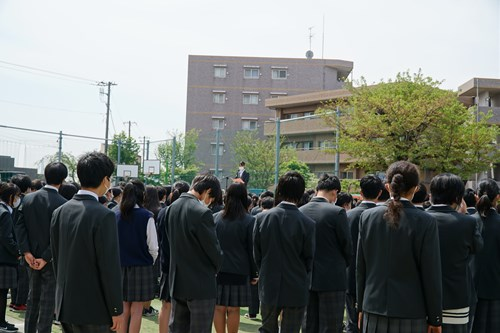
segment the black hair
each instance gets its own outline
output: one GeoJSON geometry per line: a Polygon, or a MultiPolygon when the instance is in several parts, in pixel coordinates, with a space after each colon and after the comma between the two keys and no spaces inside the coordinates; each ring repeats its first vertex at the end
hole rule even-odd
{"type": "Polygon", "coordinates": [[[337,176],[331,175],[325,173],[320,176],[316,188],[317,191],[325,191],[329,192],[335,190],[339,192],[341,191],[341,185],[340,181],[337,176]]]}
{"type": "MultiPolygon", "coordinates": [[[[360,187],[364,198],[368,200],[375,200],[379,197],[380,192],[383,188],[382,180],[378,177],[372,174],[368,174],[361,178],[360,183],[360,187]]],[[[387,200],[389,197],[388,195],[387,200]]]]}
{"type": "Polygon", "coordinates": [[[407,161],[399,161],[390,165],[386,173],[387,175],[387,179],[392,197],[388,204],[388,208],[384,216],[391,227],[397,228],[399,225],[399,220],[403,206],[400,200],[402,196],[406,195],[410,189],[416,187],[419,183],[419,172],[417,166],[407,161]]]}
{"type": "Polygon", "coordinates": [[[121,214],[124,219],[128,218],[131,214],[135,206],[143,207],[143,205],[145,194],[145,185],[139,180],[135,179],[132,180],[125,186],[122,199],[120,203],[120,210],[121,214]]]}
{"type": "Polygon", "coordinates": [[[21,193],[23,193],[27,192],[27,190],[31,188],[31,184],[32,182],[29,176],[21,174],[19,174],[13,176],[10,181],[15,184],[20,188],[21,193]]]}
{"type": "Polygon", "coordinates": [[[463,181],[456,175],[449,173],[444,173],[436,176],[431,180],[430,187],[431,198],[432,204],[444,204],[449,205],[456,204],[460,205],[464,194],[465,188],[463,181]]]}
{"type": "Polygon", "coordinates": [[[51,162],[45,167],[44,174],[47,184],[52,185],[60,185],[68,175],[68,170],[66,166],[62,163],[60,162],[51,162]]]}
{"type": "Polygon", "coordinates": [[[145,208],[150,211],[156,216],[161,209],[160,201],[159,200],[158,195],[158,191],[156,186],[148,185],[145,188],[144,205],[143,203],[144,208],[145,208]]]}
{"type": "Polygon", "coordinates": [[[98,199],[99,203],[103,205],[107,203],[108,201],[106,196],[104,194],[103,196],[99,196],[98,199]]]}
{"type": "Polygon", "coordinates": [[[36,191],[42,189],[45,184],[46,183],[39,179],[36,179],[32,181],[31,187],[32,191],[36,191]]]}
{"type": "Polygon", "coordinates": [[[80,181],[82,187],[89,188],[98,188],[105,177],[111,177],[114,171],[115,166],[111,159],[106,155],[102,153],[98,152],[91,152],[87,153],[80,158],[77,165],[77,174],[80,181]]]}
{"type": "Polygon", "coordinates": [[[59,194],[65,198],[67,200],[71,200],[73,197],[78,191],[78,189],[73,184],[65,183],[61,184],[61,185],[58,190],[59,194]]]}
{"type": "Polygon", "coordinates": [[[166,187],[161,186],[157,186],[158,200],[162,200],[163,198],[167,196],[167,192],[165,188],[166,187]]]}
{"type": "Polygon", "coordinates": [[[168,205],[172,204],[174,202],[179,198],[182,193],[185,193],[189,191],[190,187],[188,183],[184,181],[178,181],[173,184],[172,188],[172,192],[170,194],[169,198],[167,199],[168,205]]]}
{"type": "Polygon", "coordinates": [[[242,161],[238,164],[241,166],[245,166],[246,165],[244,161],[242,161]]]}
{"type": "Polygon", "coordinates": [[[80,184],[74,181],[72,181],[71,180],[70,184],[74,185],[79,191],[81,188],[80,184]]]}
{"type": "Polygon", "coordinates": [[[10,205],[12,200],[14,196],[22,194],[20,189],[17,185],[13,183],[1,182],[0,185],[0,200],[1,200],[8,205],[10,205]]]}
{"type": "Polygon", "coordinates": [[[213,198],[217,198],[221,192],[220,183],[217,177],[211,174],[203,174],[195,177],[192,182],[191,189],[195,191],[200,194],[204,193],[205,191],[210,190],[209,197],[213,198]]]}
{"type": "Polygon", "coordinates": [[[119,196],[123,192],[121,188],[122,187],[112,187],[110,190],[111,194],[112,192],[112,197],[115,198],[119,196]]]}
{"type": "Polygon", "coordinates": [[[277,205],[282,201],[286,201],[294,203],[299,203],[304,193],[305,189],[305,181],[303,177],[299,172],[295,171],[287,171],[284,175],[280,177],[275,191],[275,205],[277,205]]]}
{"type": "Polygon", "coordinates": [[[419,183],[417,191],[414,194],[412,201],[412,203],[417,204],[419,204],[425,202],[428,198],[427,190],[425,184],[421,183],[419,183]]]}
{"type": "Polygon", "coordinates": [[[268,197],[274,198],[274,193],[272,191],[267,190],[263,192],[262,192],[259,197],[261,199],[268,197]]]}
{"type": "Polygon", "coordinates": [[[222,217],[227,219],[232,220],[238,219],[244,217],[247,211],[248,203],[248,193],[245,185],[243,184],[234,183],[229,186],[226,191],[225,198],[225,204],[222,213],[222,217]]]}
{"type": "Polygon", "coordinates": [[[465,202],[467,207],[475,207],[476,205],[476,193],[473,189],[469,188],[467,188],[464,193],[463,198],[465,202]]]}
{"type": "Polygon", "coordinates": [[[486,179],[481,181],[478,187],[477,194],[478,192],[479,199],[476,205],[477,210],[482,217],[486,217],[486,213],[491,209],[489,208],[495,208],[495,201],[497,197],[500,193],[500,188],[496,181],[492,179],[486,179]]]}
{"type": "Polygon", "coordinates": [[[385,202],[386,201],[390,198],[390,194],[384,186],[383,186],[381,190],[381,193],[377,200],[385,202]]]}
{"type": "Polygon", "coordinates": [[[260,205],[262,208],[263,209],[269,209],[273,208],[274,204],[274,198],[272,197],[266,197],[262,199],[261,198],[260,205]]]}
{"type": "Polygon", "coordinates": [[[352,195],[346,192],[342,192],[338,193],[336,202],[335,203],[336,206],[343,207],[347,204],[348,204],[352,207],[353,198],[352,195]]]}

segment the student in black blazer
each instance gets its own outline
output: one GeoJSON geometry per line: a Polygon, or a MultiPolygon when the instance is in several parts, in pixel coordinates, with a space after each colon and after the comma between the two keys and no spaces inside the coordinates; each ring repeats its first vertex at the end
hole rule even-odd
{"type": "Polygon", "coordinates": [[[359,220],[362,213],[368,209],[374,208],[379,197],[381,195],[383,186],[380,178],[374,175],[365,175],[360,181],[360,193],[362,200],[358,206],[347,212],[347,216],[351,238],[351,242],[353,249],[353,258],[352,262],[347,269],[347,278],[348,280],[346,292],[346,316],[347,318],[346,333],[358,333],[358,313],[356,309],[356,263],[357,247],[359,231],[359,220]]]}
{"type": "Polygon", "coordinates": [[[438,226],[442,273],[443,301],[443,319],[442,332],[448,332],[467,333],[470,305],[474,294],[471,282],[472,276],[469,265],[471,255],[481,250],[483,243],[476,221],[473,217],[456,212],[460,206],[465,188],[463,182],[458,176],[449,173],[436,176],[431,180],[430,189],[432,206],[426,211],[436,219],[438,226]]]}
{"type": "Polygon", "coordinates": [[[316,189],[316,196],[298,210],[315,221],[315,234],[316,242],[308,304],[306,312],[306,332],[342,332],[344,312],[346,283],[346,269],[351,261],[352,249],[351,238],[345,210],[333,204],[337,198],[337,194],[342,189],[338,177],[324,174],[319,179],[316,189]]]}
{"type": "Polygon", "coordinates": [[[19,208],[15,225],[15,230],[20,249],[30,268],[30,288],[25,319],[25,328],[27,332],[36,332],[47,333],[51,332],[55,301],[55,279],[52,265],[47,263],[52,262],[52,254],[50,244],[50,224],[53,211],[68,201],[58,193],[58,189],[68,174],[67,168],[64,164],[57,162],[47,164],[44,173],[47,184],[43,188],[24,197],[22,204],[19,208]]]}
{"type": "Polygon", "coordinates": [[[207,208],[221,190],[218,179],[212,175],[199,175],[193,180],[191,188],[187,193],[183,193],[177,200],[166,209],[164,220],[170,249],[169,290],[172,298],[171,307],[171,315],[169,327],[171,333],[182,333],[189,332],[210,333],[213,319],[216,299],[216,275],[221,266],[223,257],[216,234],[212,212],[207,208]]]}
{"type": "Polygon", "coordinates": [[[392,199],[385,204],[365,211],[361,216],[359,226],[359,236],[357,258],[357,299],[362,333],[405,333],[412,332],[423,333],[427,332],[434,333],[441,332],[442,301],[441,270],[438,233],[436,221],[429,214],[414,207],[410,201],[419,184],[419,172],[414,164],[404,161],[392,163],[386,172],[387,178],[386,188],[391,193],[392,199]]]}
{"type": "Polygon", "coordinates": [[[239,170],[237,171],[235,179],[239,179],[244,183],[242,184],[248,185],[249,180],[250,176],[248,172],[245,169],[245,162],[243,161],[241,161],[239,165],[239,170]]]}
{"type": "Polygon", "coordinates": [[[104,195],[111,186],[111,176],[114,171],[114,163],[103,153],[91,152],[80,158],[77,165],[77,173],[82,187],[72,199],[54,211],[51,223],[51,244],[56,281],[56,301],[55,316],[61,322],[64,333],[117,331],[121,328],[123,311],[121,273],[116,220],[114,213],[98,202],[98,197],[104,195]]]}
{"type": "Polygon", "coordinates": [[[300,212],[296,205],[303,195],[305,188],[304,178],[297,171],[289,171],[280,178],[276,190],[276,200],[277,206],[256,216],[256,223],[253,234],[254,250],[254,256],[259,272],[259,292],[261,303],[262,325],[258,332],[278,333],[278,316],[282,310],[283,314],[280,328],[282,333],[299,332],[308,300],[308,291],[310,284],[310,273],[312,269],[315,244],[314,221],[300,212]]]}
{"type": "Polygon", "coordinates": [[[500,216],[495,208],[500,199],[500,188],[494,179],[488,179],[481,182],[478,189],[479,200],[476,207],[478,212],[475,216],[479,221],[484,243],[483,250],[476,254],[474,262],[475,268],[475,284],[477,292],[478,301],[473,324],[473,333],[483,333],[500,332],[500,227],[500,216]]]}

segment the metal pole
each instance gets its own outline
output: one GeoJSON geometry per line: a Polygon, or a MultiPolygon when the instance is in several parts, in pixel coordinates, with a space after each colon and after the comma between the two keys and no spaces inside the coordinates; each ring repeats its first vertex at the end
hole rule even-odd
{"type": "Polygon", "coordinates": [[[340,177],[340,169],[339,165],[340,161],[339,140],[340,136],[339,131],[340,133],[340,111],[338,106],[337,105],[336,112],[336,135],[335,133],[336,139],[336,145],[335,164],[335,174],[339,179],[340,177]]]}
{"type": "Polygon", "coordinates": [[[108,152],[108,141],[109,129],[109,125],[110,105],[110,98],[111,82],[109,82],[107,83],[108,89],[107,98],[107,102],[106,107],[107,105],[106,120],[105,140],[105,153],[107,156],[108,152]]]}
{"type": "Polygon", "coordinates": [[[147,145],[146,156],[146,160],[149,160],[149,152],[150,144],[150,140],[147,140],[147,145]]]}
{"type": "Polygon", "coordinates": [[[220,131],[218,127],[216,130],[216,138],[215,161],[215,175],[218,179],[219,175],[219,154],[220,136],[220,131]]]}
{"type": "Polygon", "coordinates": [[[61,130],[59,133],[59,140],[58,157],[58,162],[61,162],[62,158],[62,143],[63,135],[61,130]]]}
{"type": "Polygon", "coordinates": [[[143,171],[144,173],[144,168],[145,154],[145,150],[146,138],[144,135],[143,140],[143,155],[142,153],[143,157],[142,155],[143,159],[142,157],[143,160],[142,165],[143,171]]]}
{"type": "Polygon", "coordinates": [[[176,138],[174,135],[172,143],[172,152],[171,171],[171,184],[173,185],[175,181],[175,168],[176,150],[176,138]]]}
{"type": "Polygon", "coordinates": [[[120,164],[121,162],[121,147],[122,143],[121,139],[118,139],[118,149],[117,164],[120,164]]]}
{"type": "Polygon", "coordinates": [[[275,151],[276,149],[275,156],[275,178],[274,185],[276,189],[278,183],[279,177],[279,172],[280,152],[280,118],[276,116],[276,144],[275,151]]]}

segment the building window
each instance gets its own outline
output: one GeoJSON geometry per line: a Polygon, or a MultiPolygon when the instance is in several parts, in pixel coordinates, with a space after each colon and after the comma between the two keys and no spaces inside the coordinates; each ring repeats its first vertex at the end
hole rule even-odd
{"type": "Polygon", "coordinates": [[[311,141],[304,141],[306,142],[302,142],[302,149],[305,150],[313,150],[313,142],[311,141]]]}
{"type": "MultiPolygon", "coordinates": [[[[211,143],[210,151],[211,155],[215,156],[216,154],[216,143],[211,143]]],[[[224,145],[223,143],[219,143],[219,151],[218,155],[221,156],[223,155],[224,151],[224,145]]]]}
{"type": "Polygon", "coordinates": [[[218,104],[225,104],[226,98],[226,94],[222,92],[214,92],[213,95],[213,103],[218,104]]]}
{"type": "Polygon", "coordinates": [[[258,105],[259,101],[259,95],[257,94],[243,94],[243,104],[252,105],[258,105]]]}
{"type": "Polygon", "coordinates": [[[333,149],[335,148],[335,144],[333,142],[329,141],[319,141],[319,148],[320,150],[333,149]]]}
{"type": "Polygon", "coordinates": [[[224,129],[224,118],[212,118],[212,129],[224,129]]]}
{"type": "Polygon", "coordinates": [[[285,92],[270,92],[270,97],[272,98],[276,98],[283,97],[287,96],[287,93],[285,92]]]}
{"type": "Polygon", "coordinates": [[[272,79],[279,80],[287,79],[288,74],[287,69],[272,69],[272,79]]]}
{"type": "Polygon", "coordinates": [[[244,68],[244,78],[247,79],[258,79],[260,75],[260,69],[258,68],[244,68]]]}
{"type": "Polygon", "coordinates": [[[346,171],[344,172],[340,172],[340,178],[343,179],[354,179],[354,173],[351,171],[346,171]]]}
{"type": "Polygon", "coordinates": [[[226,73],[227,75],[226,69],[227,71],[226,67],[214,67],[214,78],[226,78],[226,73]]]}
{"type": "Polygon", "coordinates": [[[309,117],[304,119],[306,120],[312,119],[312,117],[314,114],[314,112],[304,112],[304,117],[309,117]]]}
{"type": "Polygon", "coordinates": [[[253,130],[257,129],[257,120],[242,119],[242,130],[253,130]]]}

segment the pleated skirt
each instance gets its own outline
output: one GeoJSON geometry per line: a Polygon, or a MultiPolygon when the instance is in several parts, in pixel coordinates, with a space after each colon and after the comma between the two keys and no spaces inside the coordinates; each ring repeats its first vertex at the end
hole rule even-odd
{"type": "Polygon", "coordinates": [[[0,266],[0,289],[5,289],[16,288],[17,286],[17,267],[13,266],[2,266],[4,265],[0,266]]]}
{"type": "Polygon", "coordinates": [[[155,276],[152,265],[150,266],[140,266],[122,267],[123,296],[123,300],[127,302],[143,302],[152,300],[154,298],[156,285],[155,280],[155,276]]]}
{"type": "Polygon", "coordinates": [[[251,302],[251,298],[250,283],[239,285],[233,285],[217,284],[217,293],[216,304],[218,305],[232,307],[248,307],[251,302]]]}
{"type": "Polygon", "coordinates": [[[421,319],[413,319],[395,318],[383,316],[378,315],[364,312],[363,315],[362,332],[365,333],[427,333],[427,322],[425,318],[421,319]]]}

